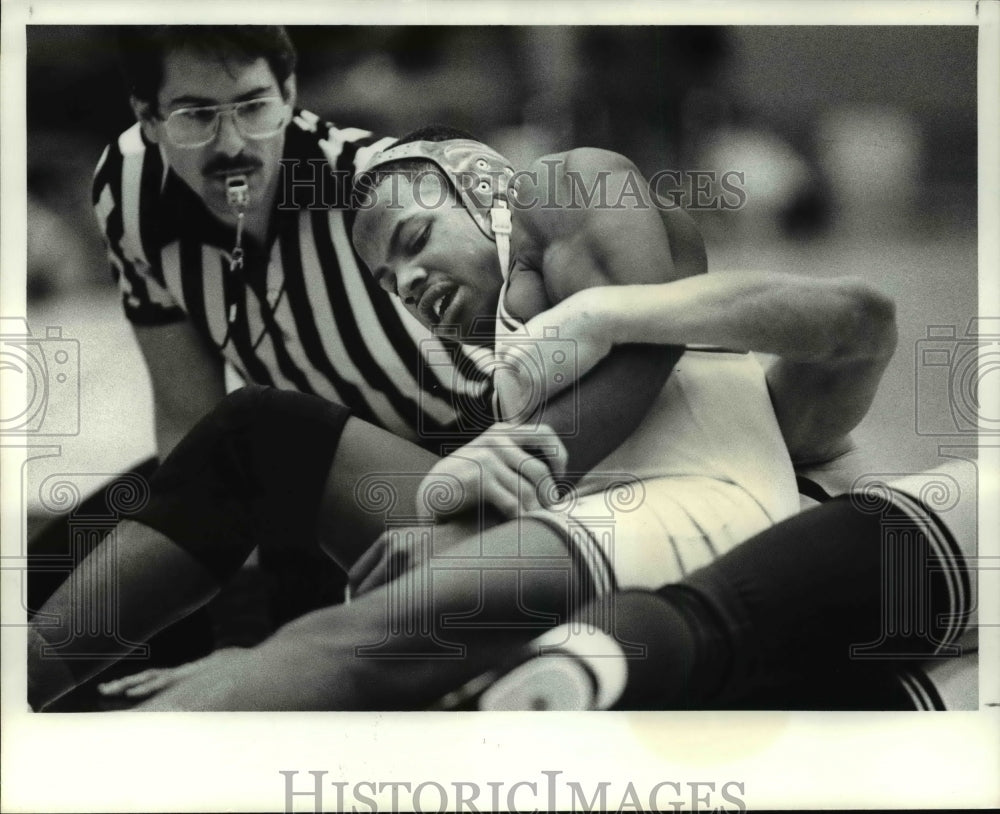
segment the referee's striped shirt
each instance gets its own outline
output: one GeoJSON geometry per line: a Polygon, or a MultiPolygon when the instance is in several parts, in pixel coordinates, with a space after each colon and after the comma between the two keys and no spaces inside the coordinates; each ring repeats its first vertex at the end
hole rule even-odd
{"type": "Polygon", "coordinates": [[[282,183],[267,255],[248,252],[241,273],[228,270],[234,235],[210,215],[199,198],[164,164],[160,151],[144,139],[137,123],[106,149],[95,172],[94,205],[128,318],[137,325],[152,326],[186,319],[224,355],[246,381],[315,394],[348,406],[357,416],[405,438],[427,442],[482,425],[489,414],[486,376],[457,344],[433,336],[408,313],[397,299],[384,294],[361,265],[350,242],[350,211],[346,209],[352,175],[375,152],[393,142],[355,128],[340,129],[300,110],[287,129],[282,183]]]}

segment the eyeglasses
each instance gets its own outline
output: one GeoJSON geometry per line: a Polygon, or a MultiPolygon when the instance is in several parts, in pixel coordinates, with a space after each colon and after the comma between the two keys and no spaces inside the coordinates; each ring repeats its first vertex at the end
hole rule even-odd
{"type": "Polygon", "coordinates": [[[179,108],[171,112],[164,121],[167,136],[177,147],[192,148],[199,147],[209,143],[217,136],[221,115],[230,115],[241,135],[248,139],[262,139],[271,137],[279,133],[286,124],[287,106],[280,96],[271,96],[228,104],[198,107],[179,108]]]}

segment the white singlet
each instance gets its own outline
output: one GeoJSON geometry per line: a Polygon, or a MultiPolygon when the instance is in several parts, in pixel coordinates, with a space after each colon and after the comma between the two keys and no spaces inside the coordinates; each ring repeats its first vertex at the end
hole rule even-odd
{"type": "MultiPolygon", "coordinates": [[[[534,514],[565,529],[573,539],[591,551],[583,553],[600,587],[656,589],[704,566],[753,535],[799,510],[799,498],[792,465],[769,398],[763,370],[752,354],[690,347],[681,357],[644,420],[624,442],[580,480],[575,490],[549,511],[534,514]]],[[[496,323],[496,346],[513,344],[530,349],[523,358],[535,357],[537,369],[549,376],[562,365],[570,375],[572,344],[555,336],[529,337],[523,324],[507,312],[504,304],[509,276],[505,274],[496,323]]],[[[497,420],[511,420],[509,405],[523,401],[523,394],[496,393],[497,420]]],[[[504,364],[510,364],[510,354],[504,354],[504,364]]]]}

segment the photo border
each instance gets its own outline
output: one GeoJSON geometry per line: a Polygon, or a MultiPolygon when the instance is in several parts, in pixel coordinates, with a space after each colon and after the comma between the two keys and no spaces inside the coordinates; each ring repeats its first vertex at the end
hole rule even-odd
{"type": "MultiPolygon", "coordinates": [[[[454,713],[236,713],[32,715],[25,707],[24,628],[2,628],[2,811],[114,811],[281,810],[284,803],[284,771],[327,771],[326,780],[489,783],[544,782],[543,771],[559,771],[588,790],[599,780],[647,789],[660,782],[745,783],[743,799],[749,808],[983,807],[1000,804],[1000,708],[925,717],[904,713],[454,713]]],[[[466,23],[480,24],[625,23],[726,24],[954,24],[979,26],[979,303],[999,303],[1000,173],[997,163],[1000,56],[1000,7],[995,0],[961,2],[685,3],[588,2],[533,4],[516,0],[480,3],[416,0],[365,3],[325,2],[159,2],[149,7],[127,2],[4,1],[2,43],[2,273],[0,299],[5,316],[25,314],[24,262],[26,213],[24,31],[26,24],[161,21],[385,24],[466,23]]],[[[4,442],[2,452],[3,509],[0,526],[5,555],[12,555],[25,530],[19,492],[25,449],[4,442]]],[[[997,504],[981,496],[1000,493],[1000,448],[984,447],[980,459],[979,556],[998,557],[995,529],[1000,528],[997,504]]],[[[981,643],[980,692],[999,683],[1000,648],[994,627],[981,643]]],[[[1000,593],[980,592],[982,617],[1000,619],[1000,593]]],[[[2,597],[4,620],[21,615],[16,592],[5,590],[2,597]]],[[[24,399],[15,389],[4,388],[3,399],[24,399]]],[[[313,810],[308,798],[295,800],[300,810],[313,810]]]]}

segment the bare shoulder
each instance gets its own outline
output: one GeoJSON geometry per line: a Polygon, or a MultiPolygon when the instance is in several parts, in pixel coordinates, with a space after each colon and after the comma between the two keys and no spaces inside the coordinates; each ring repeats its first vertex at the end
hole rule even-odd
{"type": "Polygon", "coordinates": [[[563,163],[565,170],[574,173],[597,172],[612,172],[636,169],[634,163],[625,156],[619,153],[601,148],[581,147],[544,157],[540,161],[554,157],[558,157],[563,163]]]}
{"type": "Polygon", "coordinates": [[[511,206],[522,226],[522,240],[533,249],[534,266],[542,273],[549,302],[556,303],[585,287],[664,282],[677,276],[667,229],[650,197],[649,184],[631,160],[615,152],[591,147],[543,156],[512,179],[511,206]]]}
{"type": "Polygon", "coordinates": [[[638,172],[633,162],[619,153],[599,148],[583,147],[566,151],[544,155],[532,162],[526,170],[517,173],[512,182],[518,198],[546,200],[555,200],[569,204],[579,195],[581,181],[593,183],[623,172],[638,172]]]}
{"type": "Polygon", "coordinates": [[[593,221],[595,213],[624,208],[634,205],[649,208],[647,184],[632,161],[618,153],[598,148],[584,147],[542,156],[512,179],[512,207],[521,210],[521,217],[529,227],[551,237],[575,233],[593,221]]]}

